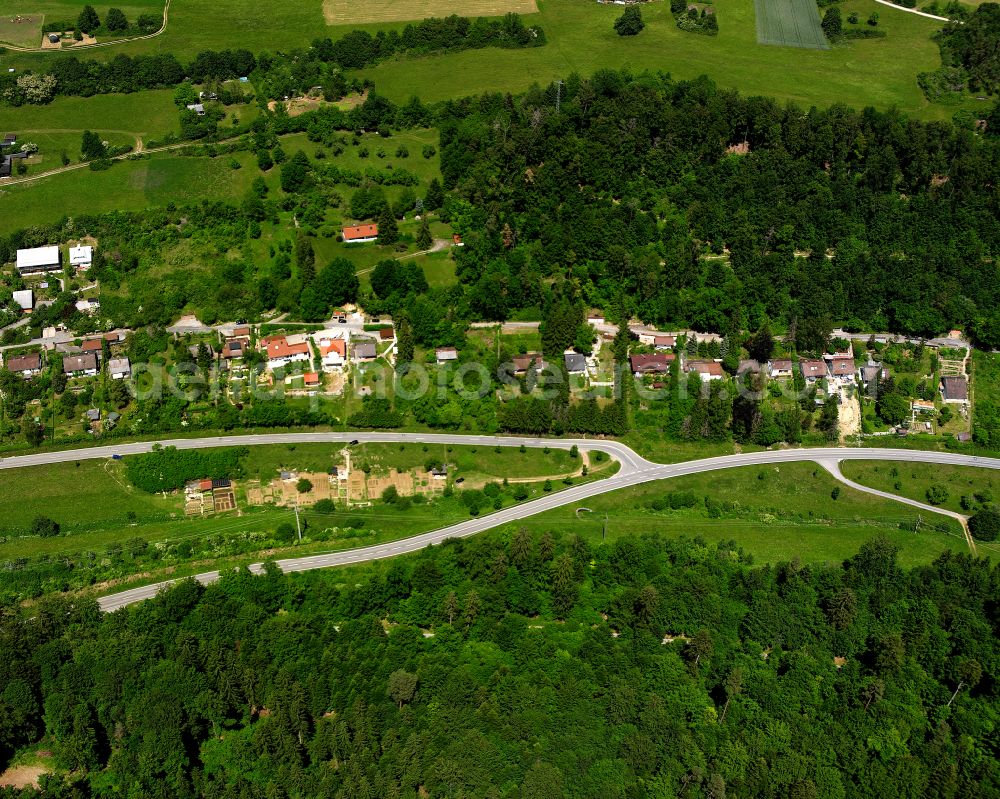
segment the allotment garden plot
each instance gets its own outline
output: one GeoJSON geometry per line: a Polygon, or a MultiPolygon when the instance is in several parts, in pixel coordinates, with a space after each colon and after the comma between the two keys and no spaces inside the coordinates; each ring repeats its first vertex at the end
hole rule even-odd
{"type": "Polygon", "coordinates": [[[465,0],[455,3],[445,0],[373,0],[360,6],[352,0],[323,0],[323,17],[328,25],[343,25],[364,23],[418,20],[430,17],[443,17],[454,14],[472,18],[479,17],[498,17],[510,12],[529,14],[538,12],[535,0],[465,0]]]}
{"type": "Polygon", "coordinates": [[[756,30],[758,44],[779,45],[812,49],[829,49],[829,45],[821,27],[819,14],[814,0],[755,0],[756,30]]]}

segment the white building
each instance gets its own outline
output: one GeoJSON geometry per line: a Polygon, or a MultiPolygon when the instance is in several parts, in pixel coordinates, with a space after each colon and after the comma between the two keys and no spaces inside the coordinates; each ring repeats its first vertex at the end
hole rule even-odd
{"type": "Polygon", "coordinates": [[[13,292],[13,301],[20,307],[23,312],[30,312],[34,307],[34,302],[33,291],[30,289],[26,289],[13,292]]]}
{"type": "Polygon", "coordinates": [[[69,249],[69,256],[70,264],[82,270],[89,268],[92,264],[92,260],[93,250],[91,246],[76,246],[69,249]]]}
{"type": "Polygon", "coordinates": [[[82,299],[75,302],[76,310],[82,313],[93,313],[101,307],[99,301],[95,300],[82,299]]]}
{"type": "Polygon", "coordinates": [[[319,350],[324,370],[342,369],[346,364],[347,358],[347,344],[346,331],[338,330],[325,330],[313,334],[313,339],[319,350]]]}
{"type": "Polygon", "coordinates": [[[61,268],[60,250],[58,246],[43,247],[17,250],[16,259],[16,267],[19,273],[24,273],[57,270],[61,268]]]}
{"type": "Polygon", "coordinates": [[[125,379],[131,375],[130,362],[126,356],[121,358],[111,358],[108,362],[108,374],[115,380],[125,379]]]}

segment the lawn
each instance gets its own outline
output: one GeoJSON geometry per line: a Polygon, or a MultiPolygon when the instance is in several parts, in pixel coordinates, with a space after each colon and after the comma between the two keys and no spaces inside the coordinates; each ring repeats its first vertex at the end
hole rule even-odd
{"type": "Polygon", "coordinates": [[[711,544],[729,539],[755,556],[758,562],[775,562],[798,557],[805,562],[838,562],[855,553],[861,544],[877,535],[884,535],[901,548],[899,559],[905,566],[928,562],[945,549],[967,550],[957,523],[944,517],[934,521],[942,530],[932,530],[926,523],[918,533],[900,528],[915,523],[917,511],[904,505],[842,487],[838,499],[832,499],[833,489],[841,485],[817,465],[801,463],[762,467],[748,467],[667,480],[606,494],[523,520],[535,528],[583,534],[595,543],[601,541],[606,522],[607,538],[651,532],[672,537],[701,536],[711,544]],[[699,506],[688,510],[653,511],[648,504],[668,492],[692,491],[699,499],[699,506]],[[721,508],[720,518],[710,518],[702,498],[710,496],[721,508]],[[583,505],[593,512],[577,515],[576,510],[583,505]]]}
{"type": "Polygon", "coordinates": [[[976,494],[987,495],[1000,500],[1000,473],[990,469],[918,463],[861,461],[850,460],[842,462],[841,469],[846,477],[864,485],[926,503],[928,502],[927,491],[932,486],[942,486],[948,491],[948,497],[940,506],[946,509],[966,513],[971,512],[963,507],[960,499],[964,496],[971,499],[976,494]]]}
{"type": "MultiPolygon", "coordinates": [[[[840,102],[855,107],[871,105],[884,109],[894,106],[905,112],[932,119],[948,119],[956,108],[929,105],[916,84],[916,73],[940,67],[938,48],[931,38],[941,23],[876,4],[873,0],[847,0],[841,5],[845,17],[856,10],[863,21],[876,10],[888,38],[852,42],[820,51],[757,44],[755,6],[746,0],[718,0],[713,4],[719,18],[719,36],[709,37],[678,30],[665,2],[642,6],[646,28],[635,37],[618,37],[612,26],[622,7],[578,0],[539,0],[539,14],[530,16],[530,22],[544,27],[548,44],[525,50],[491,48],[415,58],[398,58],[361,71],[361,77],[374,79],[379,92],[399,102],[416,95],[430,102],[484,92],[521,92],[534,83],[544,84],[575,72],[585,75],[606,67],[669,72],[676,78],[691,79],[706,74],[722,86],[797,102],[804,107],[840,102]]],[[[277,0],[264,15],[252,0],[227,0],[211,6],[194,0],[173,0],[167,32],[152,39],[92,51],[89,56],[107,60],[118,53],[171,52],[187,60],[202,50],[241,46],[255,52],[304,46],[320,34],[337,38],[355,27],[372,31],[402,28],[404,23],[325,26],[320,4],[277,0]]],[[[4,65],[25,68],[41,64],[48,54],[7,54],[4,65]]],[[[463,14],[461,3],[448,10],[463,14]]]]}

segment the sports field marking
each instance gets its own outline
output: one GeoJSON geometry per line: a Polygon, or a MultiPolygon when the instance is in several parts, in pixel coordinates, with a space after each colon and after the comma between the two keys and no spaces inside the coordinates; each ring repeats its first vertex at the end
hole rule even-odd
{"type": "Polygon", "coordinates": [[[331,26],[380,22],[418,20],[430,17],[444,17],[454,14],[469,17],[498,17],[510,12],[522,14],[531,14],[539,12],[535,0],[462,0],[458,2],[450,0],[375,0],[360,5],[354,0],[323,0],[323,13],[326,23],[331,26]]]}
{"type": "Polygon", "coordinates": [[[815,0],[755,0],[756,30],[758,44],[798,47],[810,49],[829,49],[829,44],[823,32],[815,0]]]}

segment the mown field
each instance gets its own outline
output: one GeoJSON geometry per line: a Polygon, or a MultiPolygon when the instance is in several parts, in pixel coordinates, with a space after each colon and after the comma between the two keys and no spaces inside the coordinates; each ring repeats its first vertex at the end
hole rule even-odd
{"type": "Polygon", "coordinates": [[[967,551],[959,525],[946,517],[925,520],[920,532],[911,531],[918,512],[904,505],[848,489],[815,464],[801,463],[776,466],[739,468],[657,482],[592,498],[581,504],[593,511],[576,516],[577,505],[566,506],[524,521],[534,528],[578,532],[597,542],[603,539],[606,519],[608,540],[621,535],[651,532],[672,537],[700,536],[712,544],[721,540],[732,540],[762,562],[786,561],[798,556],[804,562],[837,562],[855,553],[861,544],[877,535],[884,535],[901,548],[900,562],[909,565],[928,562],[945,549],[967,551]],[[710,518],[703,503],[693,509],[654,511],[648,504],[670,492],[692,491],[700,500],[707,496],[722,507],[720,518],[710,518]],[[832,498],[833,489],[842,487],[837,499],[832,498]]]}
{"type": "MultiPolygon", "coordinates": [[[[637,37],[619,37],[612,26],[622,7],[575,0],[539,0],[539,13],[529,20],[544,27],[548,45],[526,50],[489,49],[393,60],[362,71],[387,97],[404,101],[415,94],[432,101],[490,91],[522,91],[535,82],[546,83],[575,71],[585,75],[604,67],[671,72],[677,78],[691,79],[705,73],[720,85],[797,102],[806,107],[840,102],[852,106],[896,107],[925,118],[949,118],[956,108],[929,105],[916,84],[916,73],[940,66],[939,50],[931,38],[941,23],[864,0],[848,0],[841,4],[844,17],[857,10],[862,20],[877,10],[886,39],[850,42],[824,51],[758,45],[754,7],[748,0],[718,0],[714,3],[720,26],[719,36],[707,37],[678,30],[665,2],[650,3],[641,7],[646,27],[637,37]]],[[[372,31],[402,28],[405,22],[361,23],[362,18],[388,7],[388,0],[367,5],[348,25],[326,26],[320,2],[303,4],[287,0],[276,0],[264,14],[251,0],[225,0],[212,6],[192,0],[173,0],[167,32],[152,39],[91,51],[89,57],[108,59],[119,53],[172,52],[187,60],[203,50],[242,46],[255,52],[304,46],[321,34],[337,37],[356,27],[372,31]]],[[[42,64],[49,54],[7,54],[1,63],[22,67],[42,64]]],[[[460,4],[449,7],[455,13],[479,13],[460,4]]]]}
{"type": "MultiPolygon", "coordinates": [[[[71,22],[67,30],[71,30],[83,7],[88,4],[86,0],[0,0],[0,41],[22,46],[39,47],[43,22],[71,22]],[[31,17],[31,22],[12,22],[19,17],[31,17]]],[[[110,7],[116,7],[124,12],[129,22],[134,25],[140,14],[161,14],[164,6],[163,0],[127,0],[123,3],[99,1],[88,3],[94,7],[102,21],[110,7]]]]}

